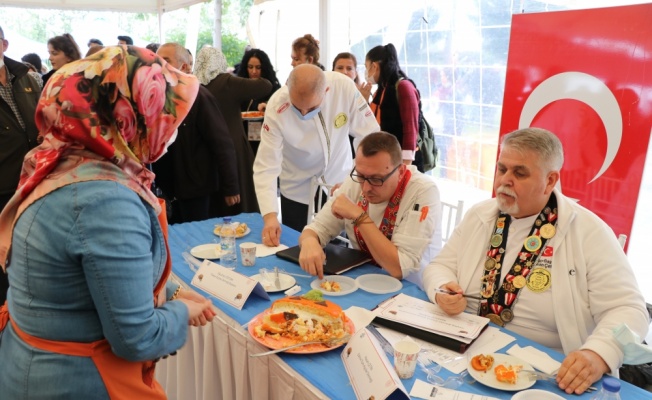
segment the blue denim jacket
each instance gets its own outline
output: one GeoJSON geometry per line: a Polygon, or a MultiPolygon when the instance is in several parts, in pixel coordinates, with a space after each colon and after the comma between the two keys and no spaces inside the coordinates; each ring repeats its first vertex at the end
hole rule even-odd
{"type": "MultiPolygon", "coordinates": [[[[126,187],[112,181],[92,181],[72,184],[56,190],[28,207],[17,222],[13,234],[11,260],[8,271],[10,284],[8,304],[11,317],[22,330],[35,336],[57,341],[89,342],[107,338],[115,355],[134,361],[155,359],[175,351],[185,343],[188,326],[188,310],[178,301],[168,302],[162,307],[154,308],[152,291],[164,268],[166,253],[162,233],[153,209],[126,187]]],[[[99,375],[90,358],[59,355],[32,349],[21,341],[8,324],[0,339],[0,398],[5,399],[56,399],[109,398],[99,375]]]]}

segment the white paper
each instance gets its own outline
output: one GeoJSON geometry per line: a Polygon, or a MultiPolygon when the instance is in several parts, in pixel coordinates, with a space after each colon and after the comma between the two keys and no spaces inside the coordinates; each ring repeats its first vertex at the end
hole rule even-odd
{"type": "MultiPolygon", "coordinates": [[[[421,345],[423,351],[425,351],[425,356],[433,362],[438,364],[455,374],[459,374],[467,368],[468,364],[468,355],[472,356],[481,353],[487,354],[494,353],[503,348],[516,339],[512,336],[507,334],[494,327],[489,326],[467,350],[464,354],[444,348],[420,339],[411,338],[421,345]]],[[[405,335],[399,332],[383,327],[375,327],[387,340],[392,345],[404,337],[405,335]]]]}
{"type": "Polygon", "coordinates": [[[256,258],[265,257],[276,254],[278,251],[283,250],[288,248],[288,246],[281,244],[278,246],[273,247],[269,247],[263,244],[256,244],[256,258]]]}
{"type": "Polygon", "coordinates": [[[449,400],[498,400],[497,398],[480,395],[449,389],[432,385],[421,380],[417,379],[410,392],[410,396],[422,399],[449,400]]]}
{"type": "Polygon", "coordinates": [[[369,325],[375,316],[372,311],[356,306],[352,306],[344,311],[345,315],[353,322],[356,332],[359,330],[364,328],[369,325]]]}
{"type": "Polygon", "coordinates": [[[208,293],[234,307],[241,310],[247,300],[252,293],[269,300],[269,296],[259,282],[246,276],[229,269],[225,268],[218,264],[205,260],[198,269],[191,281],[192,285],[208,293]]]}
{"type": "Polygon", "coordinates": [[[409,400],[407,391],[398,377],[393,367],[374,336],[365,329],[359,329],[350,339],[340,355],[357,399],[366,400],[371,398],[380,399],[385,399],[393,394],[409,400]]]}
{"type": "Polygon", "coordinates": [[[555,360],[546,353],[531,346],[521,347],[517,344],[516,344],[507,350],[507,354],[514,356],[528,362],[530,364],[535,368],[547,374],[553,374],[561,367],[561,363],[555,360]]]}
{"type": "Polygon", "coordinates": [[[398,322],[442,335],[451,337],[465,343],[469,343],[481,333],[483,328],[487,325],[489,320],[486,318],[471,314],[466,313],[462,313],[455,316],[449,316],[436,304],[410,296],[402,293],[384,302],[380,306],[373,311],[380,317],[398,322]]]}

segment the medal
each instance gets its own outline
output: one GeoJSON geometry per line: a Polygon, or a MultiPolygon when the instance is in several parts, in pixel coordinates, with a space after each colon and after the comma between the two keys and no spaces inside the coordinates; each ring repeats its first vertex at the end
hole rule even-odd
{"type": "Polygon", "coordinates": [[[551,273],[547,269],[543,268],[534,268],[528,276],[527,281],[527,287],[532,291],[538,293],[545,291],[550,288],[551,284],[551,273]]]}
{"type": "Polygon", "coordinates": [[[498,314],[489,313],[491,314],[487,314],[486,317],[490,319],[490,321],[499,326],[504,327],[505,325],[505,324],[498,314]]]}
{"type": "Polygon", "coordinates": [[[504,309],[500,314],[500,319],[506,323],[507,323],[513,320],[514,316],[512,311],[510,310],[512,309],[504,309]]]}
{"type": "Polygon", "coordinates": [[[536,219],[534,224],[538,227],[541,226],[542,222],[540,221],[542,220],[536,219]]]}
{"type": "Polygon", "coordinates": [[[495,268],[496,264],[496,261],[492,258],[490,258],[485,261],[484,268],[489,271],[495,268]]]}
{"type": "Polygon", "coordinates": [[[540,228],[540,233],[542,238],[548,239],[552,238],[555,234],[556,230],[553,224],[547,223],[540,228]]]}
{"type": "Polygon", "coordinates": [[[517,273],[521,271],[521,266],[517,264],[518,265],[514,265],[513,269],[515,273],[516,272],[517,273]]]}
{"type": "Polygon", "coordinates": [[[526,278],[521,275],[519,275],[514,278],[512,282],[515,288],[519,289],[523,288],[526,284],[526,278]]]}
{"type": "Polygon", "coordinates": [[[496,247],[500,246],[503,240],[503,239],[502,235],[498,234],[494,234],[491,238],[490,243],[492,246],[492,247],[496,247]]]}
{"type": "Polygon", "coordinates": [[[542,243],[541,239],[537,236],[533,235],[531,236],[530,236],[525,240],[524,245],[525,249],[531,252],[536,252],[541,247],[542,243]]]}
{"type": "Polygon", "coordinates": [[[498,271],[501,267],[501,264],[500,263],[496,263],[495,266],[495,267],[498,271]]]}

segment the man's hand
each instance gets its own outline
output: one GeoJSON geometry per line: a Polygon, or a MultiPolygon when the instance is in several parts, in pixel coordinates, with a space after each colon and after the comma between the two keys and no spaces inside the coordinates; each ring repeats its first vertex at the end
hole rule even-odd
{"type": "Polygon", "coordinates": [[[609,372],[609,368],[605,361],[594,351],[585,349],[571,352],[567,356],[562,363],[556,378],[559,388],[563,390],[568,394],[574,393],[578,395],[584,393],[588,387],[601,378],[604,374],[609,372]]]}
{"type": "Polygon", "coordinates": [[[344,194],[339,194],[331,204],[331,211],[336,218],[340,219],[355,220],[364,210],[358,206],[354,203],[344,194]]]}
{"type": "Polygon", "coordinates": [[[457,315],[464,311],[467,305],[466,298],[461,295],[462,289],[457,282],[451,281],[442,286],[441,289],[447,290],[458,294],[453,295],[438,293],[435,296],[435,301],[440,308],[449,315],[457,315]]]}
{"type": "Polygon", "coordinates": [[[277,217],[277,213],[273,212],[267,214],[263,216],[264,224],[262,232],[262,243],[267,246],[272,247],[278,246],[280,244],[281,226],[279,222],[277,217]]]}
{"type": "MultiPolygon", "coordinates": [[[[326,256],[315,234],[310,231],[313,234],[304,235],[302,232],[302,240],[300,240],[301,245],[301,249],[299,257],[299,263],[302,269],[312,275],[317,275],[321,280],[323,277],[323,267],[326,256]]],[[[308,231],[307,229],[304,233],[308,231]]]]}
{"type": "Polygon", "coordinates": [[[234,205],[240,203],[240,195],[237,195],[233,196],[225,196],[224,198],[225,202],[229,207],[234,205]]]}

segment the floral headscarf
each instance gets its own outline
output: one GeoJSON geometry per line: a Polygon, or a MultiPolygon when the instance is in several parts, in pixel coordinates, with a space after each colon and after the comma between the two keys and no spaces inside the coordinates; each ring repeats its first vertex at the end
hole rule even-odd
{"type": "Polygon", "coordinates": [[[224,54],[219,50],[213,47],[203,47],[198,53],[195,62],[195,68],[194,73],[197,77],[202,85],[206,85],[215,78],[219,74],[227,72],[228,64],[224,54]]]}
{"type": "Polygon", "coordinates": [[[144,165],[154,161],[164,154],[167,146],[195,100],[199,86],[196,78],[172,68],[150,51],[131,46],[112,46],[81,60],[69,63],[62,67],[48,80],[37,106],[35,118],[41,144],[26,154],[17,191],[0,215],[0,265],[5,267],[13,226],[23,210],[36,200],[59,188],[75,182],[98,180],[113,180],[128,187],[159,211],[158,201],[150,189],[154,174],[144,165]]]}

